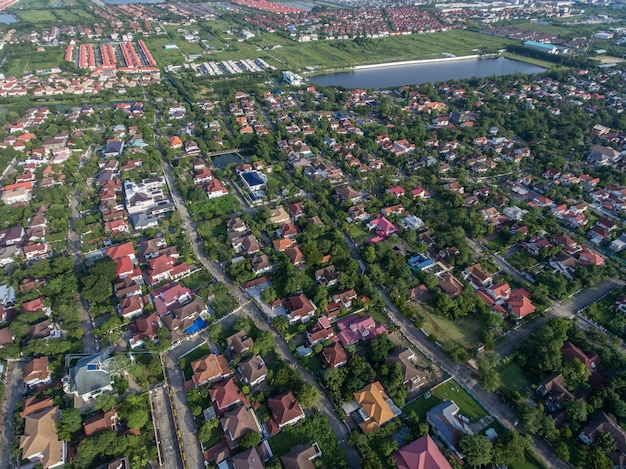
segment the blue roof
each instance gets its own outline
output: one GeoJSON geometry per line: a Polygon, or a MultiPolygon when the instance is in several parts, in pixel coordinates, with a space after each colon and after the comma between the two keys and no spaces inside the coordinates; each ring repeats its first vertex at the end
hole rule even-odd
{"type": "Polygon", "coordinates": [[[548,44],[535,41],[530,41],[530,40],[524,42],[524,46],[527,46],[539,48],[550,50],[553,50],[557,47],[551,44],[548,44]]]}
{"type": "Polygon", "coordinates": [[[206,323],[202,318],[198,318],[192,325],[185,329],[188,334],[191,334],[205,327],[206,327],[206,323]]]}
{"type": "Polygon", "coordinates": [[[242,178],[247,182],[249,186],[254,186],[261,185],[265,184],[265,181],[261,178],[257,172],[251,171],[242,174],[242,178]]]}

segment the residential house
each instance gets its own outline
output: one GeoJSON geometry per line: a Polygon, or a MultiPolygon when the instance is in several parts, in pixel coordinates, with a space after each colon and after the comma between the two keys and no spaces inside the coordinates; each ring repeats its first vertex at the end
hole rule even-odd
{"type": "Polygon", "coordinates": [[[51,469],[62,466],[66,463],[67,453],[66,442],[59,440],[56,424],[59,420],[59,409],[57,405],[26,416],[24,423],[24,432],[19,441],[19,448],[21,451],[21,460],[27,460],[33,464],[40,464],[46,469],[51,469]]]}
{"type": "Polygon", "coordinates": [[[458,456],[462,459],[464,457],[460,449],[459,444],[462,438],[467,435],[471,435],[474,433],[466,422],[458,417],[459,408],[453,401],[449,400],[437,405],[427,412],[427,421],[437,438],[441,441],[458,456]]]}
{"type": "Polygon", "coordinates": [[[424,228],[425,224],[422,219],[413,215],[408,215],[401,220],[400,223],[404,228],[408,230],[414,231],[424,228]]]}
{"type": "Polygon", "coordinates": [[[290,221],[289,215],[284,208],[281,206],[271,210],[270,213],[269,222],[273,225],[278,225],[286,223],[290,221]]]}
{"type": "Polygon", "coordinates": [[[602,412],[585,426],[579,434],[579,439],[585,444],[590,445],[595,442],[601,432],[606,432],[610,434],[615,442],[616,449],[607,455],[616,467],[624,467],[623,461],[626,455],[626,432],[610,417],[606,413],[602,412]]]}
{"type": "Polygon", "coordinates": [[[426,374],[422,371],[418,369],[413,360],[415,359],[415,353],[408,348],[394,350],[390,353],[386,360],[391,363],[399,363],[404,379],[404,383],[408,385],[413,389],[414,389],[422,385],[426,380],[426,374]]]}
{"type": "Polygon", "coordinates": [[[349,214],[353,221],[354,220],[365,221],[371,218],[370,214],[365,210],[364,204],[359,204],[349,208],[349,214]]]}
{"type": "Polygon", "coordinates": [[[375,322],[371,316],[367,316],[361,317],[357,314],[352,314],[337,321],[339,342],[340,341],[345,348],[362,340],[370,340],[388,331],[384,325],[380,325],[375,322]]]}
{"type": "Polygon", "coordinates": [[[493,276],[484,271],[479,263],[466,267],[463,273],[465,281],[469,282],[474,288],[485,288],[490,286],[493,280],[493,276]]]}
{"type": "Polygon", "coordinates": [[[617,162],[621,159],[621,154],[616,150],[612,148],[601,145],[591,145],[587,158],[587,161],[591,164],[595,166],[606,166],[611,165],[617,162]]]}
{"type": "Polygon", "coordinates": [[[138,318],[130,324],[130,328],[132,335],[129,344],[132,349],[140,347],[144,344],[147,339],[153,340],[153,341],[157,339],[157,334],[160,327],[158,316],[155,312],[147,316],[138,318]]]}
{"type": "Polygon", "coordinates": [[[536,390],[537,393],[546,399],[546,406],[551,412],[555,412],[568,402],[576,399],[574,395],[567,389],[566,381],[562,374],[558,373],[550,376],[540,383],[536,390]]]}
{"type": "Polygon", "coordinates": [[[331,326],[329,319],[325,316],[321,316],[318,320],[316,325],[312,327],[307,329],[306,333],[307,341],[311,347],[318,343],[328,340],[332,340],[335,336],[335,334],[331,326]]]}
{"type": "Polygon", "coordinates": [[[312,461],[322,455],[321,451],[316,442],[311,444],[306,444],[294,446],[291,450],[280,458],[283,465],[284,469],[315,469],[316,465],[312,461]]]}
{"type": "Polygon", "coordinates": [[[64,391],[69,394],[74,394],[85,401],[94,399],[103,394],[113,392],[112,380],[108,368],[109,358],[109,353],[106,349],[105,351],[86,357],[79,359],[74,367],[69,370],[69,375],[64,381],[64,391]]]}
{"type": "Polygon", "coordinates": [[[249,351],[254,344],[253,339],[247,335],[246,331],[242,330],[226,338],[227,347],[235,353],[237,354],[241,354],[249,351]]]}
{"type": "MultiPolygon", "coordinates": [[[[264,460],[260,455],[256,448],[254,447],[246,450],[242,452],[238,453],[229,460],[229,466],[223,469],[264,469],[265,467],[262,461],[264,460]]],[[[221,464],[217,467],[222,468],[221,464]]]]}
{"type": "Polygon", "coordinates": [[[351,186],[347,185],[339,186],[335,189],[337,194],[340,198],[346,202],[350,202],[353,205],[361,201],[363,196],[362,194],[354,190],[351,186]]]}
{"type": "Polygon", "coordinates": [[[452,469],[452,467],[428,433],[426,434],[411,443],[407,444],[391,455],[396,463],[397,469],[452,469]]]}
{"type": "Polygon", "coordinates": [[[228,379],[211,385],[209,392],[210,397],[214,405],[217,415],[221,415],[239,405],[247,406],[248,402],[243,392],[237,385],[234,378],[232,376],[228,379]]]}
{"type": "Polygon", "coordinates": [[[220,419],[220,423],[222,427],[227,445],[231,450],[239,446],[240,438],[251,430],[260,434],[262,430],[257,418],[253,410],[246,406],[242,406],[235,410],[230,411],[224,414],[220,419]]]}
{"type": "Polygon", "coordinates": [[[265,254],[260,254],[262,255],[257,255],[251,258],[250,262],[251,262],[252,271],[253,271],[255,275],[259,275],[263,273],[270,272],[273,268],[272,264],[269,257],[265,254]]]}
{"type": "Polygon", "coordinates": [[[304,293],[298,293],[289,296],[282,301],[283,305],[288,314],[287,316],[290,324],[294,324],[299,321],[303,323],[308,322],[314,315],[316,311],[316,306],[308,299],[304,293]]]}
{"type": "Polygon", "coordinates": [[[241,361],[238,366],[239,373],[246,384],[250,386],[256,386],[265,380],[268,373],[268,369],[262,357],[258,355],[254,355],[241,361]]]}
{"type": "Polygon", "coordinates": [[[561,352],[563,356],[570,360],[576,359],[580,361],[591,373],[589,380],[590,385],[595,388],[600,388],[605,386],[605,379],[599,372],[599,365],[600,359],[597,353],[589,355],[585,353],[571,342],[568,339],[561,348],[561,352]]]}
{"type": "Polygon", "coordinates": [[[33,358],[25,367],[23,373],[23,380],[24,384],[32,388],[37,386],[40,384],[47,384],[51,382],[51,374],[48,365],[48,356],[33,358]]]}
{"type": "Polygon", "coordinates": [[[230,376],[231,372],[228,364],[223,355],[211,354],[196,360],[192,361],[190,365],[193,373],[191,380],[196,387],[200,386],[206,383],[219,381],[230,376]]]}
{"type": "Polygon", "coordinates": [[[332,265],[325,267],[316,271],[315,274],[316,281],[321,285],[329,287],[334,286],[337,282],[338,278],[338,274],[335,269],[336,268],[332,265]]]}
{"type": "Polygon", "coordinates": [[[343,308],[349,309],[352,307],[353,301],[357,299],[357,295],[355,289],[350,289],[345,291],[339,292],[332,296],[334,302],[339,303],[343,308]]]}
{"type": "Polygon", "coordinates": [[[117,306],[117,310],[120,315],[125,319],[131,319],[142,315],[144,305],[142,297],[139,295],[132,295],[127,297],[122,298],[117,306]]]}
{"type": "Polygon", "coordinates": [[[83,428],[86,437],[90,437],[107,430],[117,431],[120,421],[115,409],[111,409],[103,414],[97,415],[83,422],[83,428]]]}
{"type": "Polygon", "coordinates": [[[377,381],[367,385],[361,390],[353,394],[359,410],[352,414],[355,420],[363,432],[367,434],[376,429],[379,428],[401,413],[387,396],[382,385],[377,381]]]}
{"type": "Polygon", "coordinates": [[[333,367],[338,367],[342,366],[346,364],[348,360],[348,354],[339,342],[335,342],[330,346],[322,348],[322,356],[323,360],[328,366],[333,367]]]}
{"type": "Polygon", "coordinates": [[[276,434],[284,427],[289,425],[292,426],[306,417],[301,407],[297,402],[295,397],[292,391],[288,391],[268,400],[267,405],[270,412],[273,418],[267,423],[270,434],[276,434]]]}
{"type": "Polygon", "coordinates": [[[463,284],[454,275],[449,272],[444,272],[439,278],[439,286],[450,298],[454,298],[460,295],[463,291],[463,284]]]}

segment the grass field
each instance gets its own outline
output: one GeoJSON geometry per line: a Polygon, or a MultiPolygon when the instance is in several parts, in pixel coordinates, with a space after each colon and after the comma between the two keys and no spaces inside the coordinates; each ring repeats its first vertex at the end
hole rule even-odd
{"type": "Polygon", "coordinates": [[[406,406],[402,409],[405,414],[412,410],[416,412],[421,422],[426,420],[426,412],[438,404],[447,400],[453,400],[459,408],[459,413],[470,419],[473,423],[488,415],[486,411],[479,403],[454,380],[449,380],[432,390],[430,398],[421,397],[406,406]]]}
{"type": "Polygon", "coordinates": [[[537,459],[534,454],[526,452],[525,454],[525,458],[523,461],[519,461],[509,465],[508,467],[511,469],[545,469],[545,465],[538,460],[537,459]]]}
{"type": "Polygon", "coordinates": [[[34,47],[30,45],[16,45],[11,47],[11,52],[6,63],[2,65],[2,69],[7,76],[21,76],[26,71],[34,71],[38,69],[49,69],[60,64],[63,59],[64,49],[61,47],[48,47],[45,51],[41,52],[36,51],[34,47]]]}
{"type": "Polygon", "coordinates": [[[372,236],[371,234],[364,230],[358,225],[350,225],[347,230],[349,235],[357,245],[363,242],[368,238],[372,236]]]}
{"type": "Polygon", "coordinates": [[[476,318],[469,316],[459,321],[452,321],[432,313],[428,308],[421,307],[418,312],[425,318],[425,322],[422,328],[430,335],[434,335],[439,343],[445,344],[450,343],[461,346],[468,350],[473,348],[475,344],[480,343],[485,328],[484,324],[476,318]]]}
{"type": "Polygon", "coordinates": [[[509,392],[514,392],[516,391],[522,394],[526,393],[530,389],[531,383],[529,379],[524,374],[523,370],[515,362],[511,362],[502,366],[498,370],[501,376],[502,390],[509,392]]]}

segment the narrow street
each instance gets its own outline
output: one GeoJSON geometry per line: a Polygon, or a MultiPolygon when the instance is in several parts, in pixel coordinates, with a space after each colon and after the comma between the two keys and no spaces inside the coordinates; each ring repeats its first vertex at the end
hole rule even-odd
{"type": "Polygon", "coordinates": [[[178,442],[176,436],[176,428],[173,415],[171,410],[167,386],[159,385],[150,391],[150,402],[151,406],[153,423],[155,431],[156,442],[159,450],[160,467],[164,469],[183,469],[182,457],[179,450],[178,442]]]}
{"type": "Polygon", "coordinates": [[[18,461],[14,461],[10,454],[11,443],[13,438],[13,414],[18,401],[22,398],[24,389],[23,380],[23,370],[26,362],[19,360],[8,360],[7,366],[5,386],[0,409],[0,426],[3,430],[0,434],[0,467],[4,468],[17,467],[18,461]]]}
{"type": "MultiPolygon", "coordinates": [[[[320,390],[321,396],[318,402],[318,409],[327,417],[334,432],[338,435],[340,445],[348,455],[348,460],[351,468],[355,469],[359,467],[360,458],[354,448],[347,444],[348,432],[343,422],[333,410],[332,402],[321,389],[312,375],[295,361],[286,343],[278,333],[267,325],[267,319],[254,303],[246,298],[241,290],[234,285],[230,281],[223,273],[220,267],[208,258],[198,237],[197,232],[187,210],[184,202],[174,183],[173,176],[170,166],[164,161],[164,174],[168,183],[169,189],[190,239],[191,245],[196,256],[216,280],[227,285],[234,297],[238,299],[241,308],[237,315],[243,315],[254,319],[256,325],[262,330],[268,330],[273,334],[278,346],[277,352],[288,362],[302,373],[303,378],[309,383],[314,385],[320,390]]],[[[182,373],[171,357],[169,353],[165,364],[168,375],[175,378],[169,382],[175,396],[180,393],[176,390],[185,383],[178,383],[178,377],[182,373]]],[[[182,392],[184,396],[184,387],[182,392]]]]}

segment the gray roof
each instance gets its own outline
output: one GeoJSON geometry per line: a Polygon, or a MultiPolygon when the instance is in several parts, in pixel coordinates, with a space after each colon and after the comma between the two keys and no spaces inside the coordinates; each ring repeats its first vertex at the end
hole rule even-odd
{"type": "Polygon", "coordinates": [[[108,372],[103,369],[101,365],[109,358],[109,351],[103,351],[103,352],[80,359],[70,371],[69,376],[69,389],[71,393],[76,393],[80,396],[93,392],[111,385],[111,378],[108,372]]]}
{"type": "Polygon", "coordinates": [[[441,436],[447,440],[447,443],[456,447],[463,436],[474,434],[469,426],[456,417],[459,410],[458,406],[452,401],[446,401],[427,411],[427,419],[430,424],[437,427],[441,436]]]}

